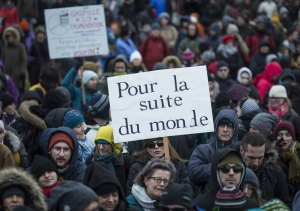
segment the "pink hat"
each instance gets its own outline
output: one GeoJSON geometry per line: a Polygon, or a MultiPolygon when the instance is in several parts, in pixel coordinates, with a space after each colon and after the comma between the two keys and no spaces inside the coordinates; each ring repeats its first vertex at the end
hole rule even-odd
{"type": "Polygon", "coordinates": [[[195,59],[195,53],[193,52],[189,49],[185,50],[182,54],[182,60],[186,62],[188,62],[194,59],[195,59]]]}

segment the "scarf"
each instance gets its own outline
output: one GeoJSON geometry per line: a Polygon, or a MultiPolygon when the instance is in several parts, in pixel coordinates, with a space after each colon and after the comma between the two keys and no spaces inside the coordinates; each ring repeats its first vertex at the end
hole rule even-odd
{"type": "Polygon", "coordinates": [[[115,170],[113,165],[111,161],[115,158],[114,153],[115,152],[112,152],[104,156],[100,155],[101,154],[97,155],[97,156],[96,160],[102,162],[104,162],[108,167],[108,168],[114,172],[115,172],[115,170]]]}
{"type": "Polygon", "coordinates": [[[300,143],[296,141],[295,146],[295,152],[290,151],[290,149],[285,150],[281,150],[280,154],[280,158],[278,162],[279,166],[280,166],[284,169],[288,170],[288,183],[289,185],[300,182],[300,163],[299,156],[297,152],[300,148],[300,143]]]}
{"type": "Polygon", "coordinates": [[[283,104],[283,105],[276,109],[272,109],[270,104],[270,102],[268,106],[269,108],[269,112],[272,114],[276,114],[278,115],[278,119],[277,123],[281,122],[283,118],[284,115],[288,112],[289,108],[288,104],[286,103],[283,104]]]}
{"type": "Polygon", "coordinates": [[[157,209],[154,206],[154,202],[155,204],[156,200],[152,200],[147,194],[145,188],[142,187],[138,185],[134,184],[132,187],[132,194],[135,199],[142,207],[144,211],[152,211],[157,209]]]}
{"type": "Polygon", "coordinates": [[[42,188],[42,191],[44,195],[48,198],[50,198],[50,195],[53,189],[57,187],[60,183],[60,181],[57,181],[52,187],[48,188],[42,188]]]}
{"type": "Polygon", "coordinates": [[[58,169],[59,174],[60,173],[61,174],[65,172],[69,166],[69,165],[64,168],[60,169],[58,169]]]}
{"type": "Polygon", "coordinates": [[[78,140],[78,157],[80,161],[85,163],[86,160],[88,156],[90,156],[92,151],[93,151],[94,148],[92,144],[87,140],[87,136],[85,134],[84,139],[85,140],[78,140]]]}
{"type": "Polygon", "coordinates": [[[2,115],[4,116],[4,120],[6,124],[6,125],[10,126],[12,124],[16,121],[16,115],[14,114],[12,115],[5,113],[2,115]]]}
{"type": "Polygon", "coordinates": [[[237,48],[234,46],[223,45],[222,51],[222,55],[226,58],[230,57],[231,56],[237,52],[237,48]]]}

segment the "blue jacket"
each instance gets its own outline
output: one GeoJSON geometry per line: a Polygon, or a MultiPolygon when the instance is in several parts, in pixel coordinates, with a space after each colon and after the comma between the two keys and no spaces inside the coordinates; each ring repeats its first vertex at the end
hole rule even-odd
{"type": "Polygon", "coordinates": [[[129,63],[130,54],[131,55],[134,51],[138,51],[136,46],[132,40],[131,39],[125,40],[121,38],[118,38],[116,42],[116,43],[115,47],[116,45],[117,54],[123,54],[126,58],[129,63]]]}
{"type": "MultiPolygon", "coordinates": [[[[62,85],[68,89],[70,93],[72,101],[72,107],[77,110],[81,111],[83,110],[82,105],[82,91],[80,87],[76,87],[73,82],[77,75],[77,70],[73,67],[67,74],[63,80],[62,83],[62,85]]],[[[89,92],[85,91],[86,105],[89,105],[92,95],[89,92]]]]}
{"type": "Polygon", "coordinates": [[[51,128],[44,130],[41,136],[40,141],[40,146],[42,147],[43,151],[43,156],[49,159],[50,159],[48,147],[50,139],[52,135],[53,134],[57,132],[63,132],[69,135],[73,141],[74,147],[69,165],[65,172],[64,172],[58,175],[62,177],[63,177],[64,180],[70,180],[79,182],[83,183],[86,169],[86,165],[78,160],[78,144],[76,136],[73,130],[67,127],[61,127],[57,128],[51,128]]]}
{"type": "Polygon", "coordinates": [[[160,13],[165,12],[166,12],[166,0],[151,0],[150,3],[150,4],[154,5],[155,9],[156,7],[156,12],[159,17],[159,15],[160,13]]]}
{"type": "MultiPolygon", "coordinates": [[[[215,131],[214,135],[211,140],[208,144],[211,146],[214,151],[216,151],[216,149],[223,148],[231,146],[234,142],[238,142],[238,117],[235,111],[231,109],[222,109],[216,118],[214,123],[215,131]],[[225,118],[230,119],[234,125],[234,129],[232,139],[227,142],[222,143],[222,141],[218,139],[217,132],[217,126],[219,121],[225,118]]],[[[205,186],[211,177],[211,164],[213,155],[206,144],[202,144],[197,146],[189,160],[188,169],[188,173],[190,180],[199,186],[205,186]]]]}

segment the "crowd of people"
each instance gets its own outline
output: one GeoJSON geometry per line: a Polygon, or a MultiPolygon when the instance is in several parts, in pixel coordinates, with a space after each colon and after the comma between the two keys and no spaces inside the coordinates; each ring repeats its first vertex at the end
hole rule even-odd
{"type": "Polygon", "coordinates": [[[236,210],[240,211],[251,210],[300,210],[300,115],[300,0],[281,0],[1,0],[0,5],[0,93],[0,211],[22,210],[51,211],[149,211],[236,210]],[[195,67],[206,65],[212,112],[214,120],[214,132],[174,136],[170,136],[167,148],[162,137],[121,143],[114,140],[107,79],[111,77],[167,69],[195,67]],[[95,5],[103,5],[105,15],[109,52],[104,55],[95,55],[84,58],[50,59],[44,13],[45,9],[95,5]]]}

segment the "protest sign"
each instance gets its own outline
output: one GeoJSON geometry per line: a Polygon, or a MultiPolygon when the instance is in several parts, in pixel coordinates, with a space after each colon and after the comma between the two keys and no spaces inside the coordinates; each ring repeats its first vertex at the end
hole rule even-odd
{"type": "Polygon", "coordinates": [[[107,39],[104,11],[103,5],[96,5],[92,6],[74,7],[69,7],[57,9],[49,9],[45,10],[45,16],[50,59],[63,58],[84,57],[103,54],[107,54],[109,51],[107,39]]]}
{"type": "Polygon", "coordinates": [[[110,103],[112,118],[112,123],[114,130],[114,142],[122,142],[169,136],[209,132],[214,130],[211,106],[206,66],[199,66],[197,67],[162,70],[121,76],[117,76],[108,78],[109,94],[110,103]]]}

